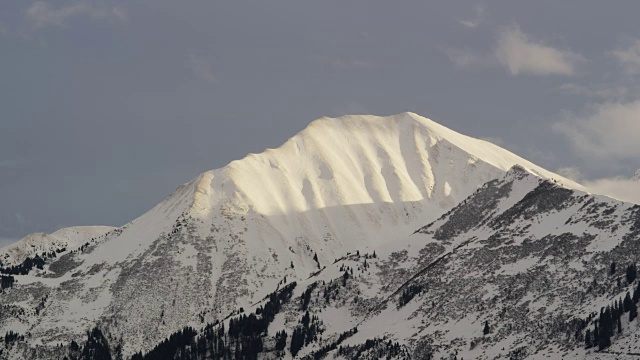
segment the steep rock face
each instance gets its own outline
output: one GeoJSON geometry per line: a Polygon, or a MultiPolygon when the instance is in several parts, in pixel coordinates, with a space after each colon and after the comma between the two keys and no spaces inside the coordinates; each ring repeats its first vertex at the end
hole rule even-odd
{"type": "MultiPolygon", "coordinates": [[[[518,178],[520,173],[531,173],[575,189],[581,187],[490,143],[461,135],[416,114],[407,113],[389,117],[359,116],[319,119],[280,147],[233,162],[223,168],[206,172],[176,190],[172,195],[142,216],[81,248],[70,249],[41,269],[19,277],[19,283],[0,297],[0,303],[10,310],[1,315],[2,328],[31,334],[31,343],[48,345],[73,339],[97,323],[123,340],[125,353],[146,349],[185,325],[195,326],[221,319],[241,307],[247,308],[284,284],[296,279],[301,280],[350,251],[401,246],[406,236],[453,208],[485,183],[500,178],[515,164],[521,166],[507,175],[518,178]]],[[[464,228],[450,226],[435,236],[446,244],[477,225],[474,219],[464,228]]],[[[481,204],[461,217],[475,218],[493,207],[507,205],[481,204]]],[[[382,286],[391,290],[393,283],[382,281],[382,286]]],[[[494,190],[498,194],[507,191],[507,187],[494,190]]]]}

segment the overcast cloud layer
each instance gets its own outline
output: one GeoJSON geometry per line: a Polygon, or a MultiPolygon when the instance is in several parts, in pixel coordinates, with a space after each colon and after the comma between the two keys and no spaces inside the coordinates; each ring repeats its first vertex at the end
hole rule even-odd
{"type": "Polygon", "coordinates": [[[640,81],[640,2],[617,2],[615,7],[603,1],[540,1],[524,3],[448,2],[329,1],[318,2],[274,1],[242,5],[236,2],[174,1],[71,1],[25,1],[0,3],[0,105],[0,242],[10,242],[36,230],[48,232],[70,225],[122,225],[155,205],[182,183],[207,170],[220,167],[249,153],[278,146],[317,117],[353,113],[394,114],[409,110],[431,118],[455,130],[474,137],[487,138],[544,167],[577,177],[600,192],[625,191],[614,196],[636,201],[636,183],[627,180],[640,166],[640,81]]]}

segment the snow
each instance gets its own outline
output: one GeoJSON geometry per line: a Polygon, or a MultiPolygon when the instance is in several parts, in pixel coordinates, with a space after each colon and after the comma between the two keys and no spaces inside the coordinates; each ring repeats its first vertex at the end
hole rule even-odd
{"type": "Polygon", "coordinates": [[[104,226],[77,226],[60,229],[50,234],[42,233],[33,233],[28,235],[16,242],[6,246],[0,249],[0,255],[2,263],[6,265],[13,265],[21,263],[27,257],[37,255],[43,255],[43,253],[57,250],[63,248],[74,248],[93,238],[98,238],[115,229],[114,227],[104,226]]]}
{"type": "Polygon", "coordinates": [[[530,268],[538,263],[540,259],[537,257],[529,257],[518,260],[514,263],[507,264],[503,265],[499,271],[503,274],[508,275],[513,275],[518,273],[527,271],[530,268]]]}

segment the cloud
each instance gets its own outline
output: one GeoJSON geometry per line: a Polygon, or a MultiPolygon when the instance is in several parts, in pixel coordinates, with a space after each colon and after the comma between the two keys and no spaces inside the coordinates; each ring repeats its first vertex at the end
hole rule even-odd
{"type": "Polygon", "coordinates": [[[620,200],[633,203],[640,204],[640,181],[624,178],[616,177],[618,178],[607,178],[584,182],[585,187],[592,193],[604,195],[620,200]]]}
{"type": "Polygon", "coordinates": [[[620,48],[613,51],[611,53],[614,57],[625,70],[629,73],[636,74],[640,73],[640,40],[634,40],[632,45],[626,48],[620,48]]]}
{"type": "Polygon", "coordinates": [[[583,117],[572,114],[566,114],[564,119],[554,124],[553,129],[566,137],[578,154],[584,157],[602,160],[614,160],[637,159],[640,154],[640,101],[623,103],[617,102],[607,102],[591,106],[583,117]]]}
{"type": "Polygon", "coordinates": [[[556,173],[581,184],[584,185],[588,192],[608,196],[623,201],[640,204],[640,181],[628,178],[621,177],[603,178],[592,180],[586,179],[585,177],[579,169],[574,167],[564,167],[556,170],[556,173]]]}
{"type": "Polygon", "coordinates": [[[64,26],[72,17],[85,16],[102,21],[118,21],[122,22],[126,20],[126,11],[121,7],[117,6],[109,8],[98,7],[88,3],[80,2],[64,7],[54,8],[42,1],[37,1],[26,10],[26,18],[32,24],[34,28],[38,29],[55,26],[64,26]]]}
{"type": "Polygon", "coordinates": [[[584,176],[583,175],[579,169],[574,167],[563,167],[558,169],[557,169],[556,173],[566,178],[574,181],[580,183],[584,180],[584,176]]]}
{"type": "Polygon", "coordinates": [[[459,23],[465,27],[470,28],[475,28],[477,27],[479,23],[473,20],[458,20],[459,23]]]}
{"type": "Polygon", "coordinates": [[[211,61],[204,57],[197,55],[193,53],[189,53],[188,58],[190,67],[194,74],[200,79],[209,82],[213,83],[217,80],[212,70],[212,66],[211,61]]]}
{"type": "Polygon", "coordinates": [[[494,51],[487,54],[478,53],[468,49],[450,48],[443,51],[455,66],[462,69],[503,66],[512,76],[521,75],[575,75],[579,64],[585,61],[584,57],[571,51],[558,49],[533,40],[518,27],[514,25],[500,30],[498,34],[494,51]]]}
{"type": "Polygon", "coordinates": [[[469,49],[460,49],[450,48],[444,51],[449,59],[455,66],[459,68],[466,69],[482,67],[492,67],[498,64],[495,57],[492,54],[486,55],[476,53],[469,49]]]}
{"type": "Polygon", "coordinates": [[[475,9],[475,15],[473,19],[464,19],[458,20],[458,23],[462,25],[462,26],[466,28],[473,29],[477,28],[479,25],[484,19],[485,15],[485,11],[483,7],[481,6],[476,6],[475,9]]]}
{"type": "Polygon", "coordinates": [[[567,50],[561,50],[542,43],[534,41],[517,26],[511,26],[499,31],[497,44],[494,54],[500,63],[513,75],[527,74],[532,75],[574,75],[578,64],[585,60],[582,56],[567,50]]]}

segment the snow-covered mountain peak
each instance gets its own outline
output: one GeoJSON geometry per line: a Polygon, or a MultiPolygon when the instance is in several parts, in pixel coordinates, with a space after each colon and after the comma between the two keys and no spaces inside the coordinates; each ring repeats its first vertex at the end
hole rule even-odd
{"type": "Polygon", "coordinates": [[[638,169],[635,173],[633,177],[632,176],[632,180],[636,181],[640,181],[640,169],[638,169]]]}
{"type": "MultiPolygon", "coordinates": [[[[349,263],[350,275],[384,285],[390,292],[425,264],[443,251],[465,244],[456,240],[474,232],[476,239],[516,220],[558,209],[556,193],[566,198],[581,186],[541,168],[494,144],[465,136],[412,112],[385,117],[358,115],[319,119],[277,148],[244,157],[221,168],[204,172],[178,189],[158,205],[130,223],[88,243],[84,239],[35,267],[25,265],[13,272],[17,285],[8,290],[14,295],[0,297],[0,305],[15,306],[15,316],[0,317],[2,328],[30,334],[30,343],[55,345],[81,336],[103,318],[110,332],[124,338],[123,351],[128,354],[149,348],[185,325],[199,327],[208,322],[220,321],[242,309],[249,309],[273,292],[295,282],[306,287],[320,273],[331,287],[333,275],[345,277],[341,262],[349,262],[378,253],[397,263],[382,271],[393,276],[382,281],[374,280],[378,271],[367,271],[368,264],[349,263]],[[404,252],[420,257],[411,273],[403,264],[404,252]]],[[[374,284],[353,298],[368,299],[356,306],[369,309],[381,300],[374,284]]],[[[346,311],[335,318],[351,314],[369,315],[360,311],[346,311]]],[[[37,237],[37,244],[48,245],[43,236],[37,237]]]]}
{"type": "MultiPolygon", "coordinates": [[[[195,187],[194,211],[202,215],[222,206],[245,212],[251,210],[264,215],[288,214],[335,206],[407,202],[455,196],[452,201],[444,201],[451,206],[471,189],[499,174],[487,174],[494,171],[503,173],[516,164],[544,178],[561,178],[496,145],[460,134],[433,121],[413,113],[404,113],[386,117],[367,115],[349,115],[336,118],[323,117],[315,121],[280,147],[257,154],[251,154],[224,167],[201,175],[195,187]],[[488,169],[481,170],[482,181],[466,179],[461,175],[480,164],[488,169]],[[472,188],[452,182],[473,182],[472,188]]],[[[576,188],[582,187],[567,179],[561,179],[565,186],[576,188]]]]}

